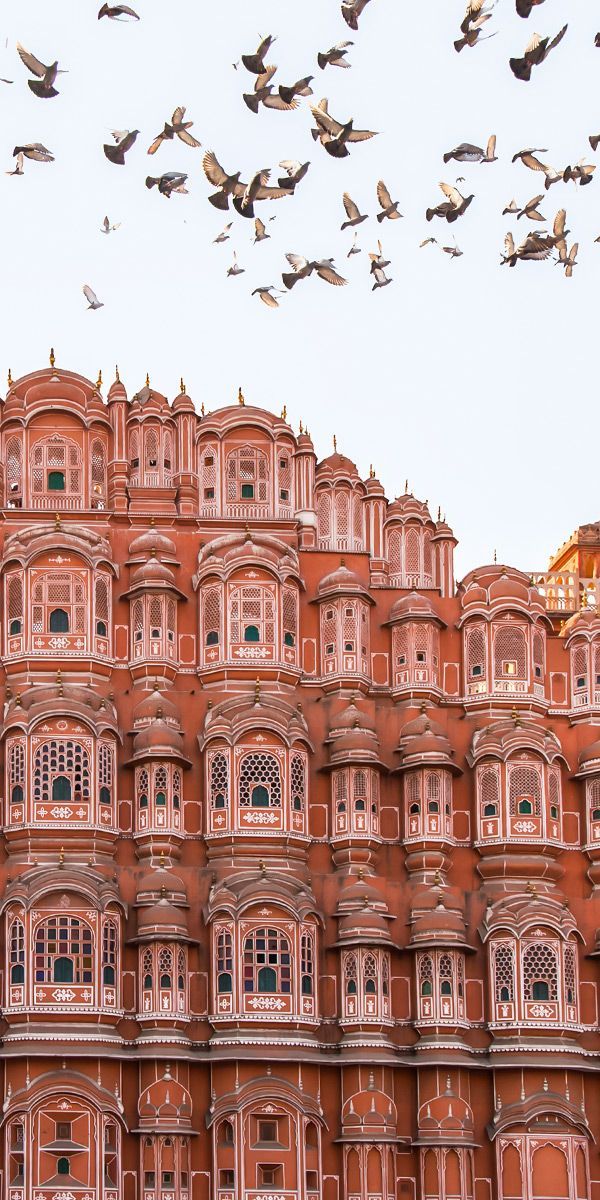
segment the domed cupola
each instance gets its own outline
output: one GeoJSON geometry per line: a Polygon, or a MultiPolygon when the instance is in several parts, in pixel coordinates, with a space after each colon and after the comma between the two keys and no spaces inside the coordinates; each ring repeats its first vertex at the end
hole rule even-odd
{"type": "Polygon", "coordinates": [[[143,1041],[153,1040],[159,1028],[163,1037],[179,1041],[182,1036],[181,1031],[189,1020],[189,994],[188,947],[192,942],[188,929],[188,905],[183,884],[177,875],[162,867],[143,876],[138,885],[136,905],[137,913],[137,936],[130,941],[139,946],[139,984],[140,1008],[137,1017],[143,1029],[143,1041]]]}
{"type": "Polygon", "coordinates": [[[440,697],[442,690],[442,673],[440,643],[440,630],[446,627],[446,623],[437,612],[429,596],[413,590],[393,603],[387,623],[391,627],[392,641],[392,665],[394,694],[416,696],[440,697]]]}
{"type": "Polygon", "coordinates": [[[388,582],[390,586],[403,589],[417,590],[440,588],[441,581],[437,550],[437,544],[433,541],[437,528],[431,517],[427,503],[420,501],[407,489],[404,495],[397,498],[388,506],[384,526],[385,550],[388,567],[388,582]]]}
{"type": "Polygon", "coordinates": [[[382,1037],[384,1029],[392,1023],[390,988],[392,943],[389,930],[390,914],[383,896],[371,881],[364,880],[360,869],[358,879],[354,877],[347,882],[340,895],[336,910],[339,923],[337,946],[340,950],[340,967],[342,983],[342,1014],[340,1022],[344,1030],[344,1043],[364,1040],[387,1043],[387,1034],[382,1037]]]}
{"type": "Polygon", "coordinates": [[[561,631],[560,635],[569,654],[570,678],[570,720],[575,721],[590,721],[590,715],[600,711],[600,615],[596,608],[584,607],[567,621],[561,631]]]}

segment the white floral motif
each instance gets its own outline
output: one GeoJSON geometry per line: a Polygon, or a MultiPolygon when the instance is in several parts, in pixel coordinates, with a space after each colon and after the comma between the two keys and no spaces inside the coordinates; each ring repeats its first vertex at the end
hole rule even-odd
{"type": "Polygon", "coordinates": [[[286,1007],[284,1001],[276,997],[261,996],[259,997],[255,996],[248,1002],[250,1007],[255,1010],[270,1011],[280,1011],[286,1007]]]}

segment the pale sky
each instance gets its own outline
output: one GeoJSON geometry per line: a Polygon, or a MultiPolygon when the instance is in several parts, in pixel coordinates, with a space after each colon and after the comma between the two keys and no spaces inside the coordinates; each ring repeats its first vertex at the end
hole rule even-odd
{"type": "Polygon", "coordinates": [[[112,381],[115,362],[131,396],[149,374],[153,387],[173,398],[183,375],[190,396],[209,410],[233,402],[240,384],[248,402],[279,411],[285,402],[292,425],[308,424],[319,458],[332,451],[332,433],[365,477],[372,461],[390,499],[408,485],[436,511],[439,503],[459,538],[458,573],[497,557],[527,570],[544,569],[549,556],[577,525],[600,517],[595,459],[589,448],[597,436],[598,404],[595,374],[600,218],[600,170],[589,187],[555,184],[540,207],[550,223],[563,205],[581,260],[571,281],[551,262],[499,267],[505,231],[525,236],[529,223],[500,215],[513,195],[521,204],[543,189],[544,178],[509,160],[524,146],[547,147],[544,159],[559,168],[591,154],[587,135],[600,132],[600,50],[594,47],[600,8],[588,0],[547,0],[526,22],[515,15],[514,0],[499,0],[486,30],[498,36],[458,55],[453,48],[465,0],[371,0],[354,35],[345,26],[336,0],[223,0],[211,5],[193,0],[130,0],[143,19],[133,24],[96,20],[101,0],[4,0],[0,22],[0,74],[16,81],[0,87],[0,171],[12,170],[14,144],[41,140],[56,156],[55,164],[26,163],[24,177],[0,176],[3,225],[0,373],[15,376],[45,366],[53,344],[59,366],[112,381]],[[240,93],[252,89],[253,76],[231,64],[267,33],[278,35],[268,59],[279,66],[276,83],[315,73],[314,102],[327,95],[332,116],[381,132],[338,162],[311,140],[308,100],[294,113],[247,110],[240,93]],[[284,158],[311,159],[310,171],[293,198],[257,206],[272,239],[254,247],[252,222],[211,208],[200,159],[211,148],[228,171],[249,175],[284,158]],[[280,282],[286,250],[317,258],[333,256],[349,285],[335,290],[315,277],[301,283],[272,312],[250,294],[253,287],[280,282]],[[513,79],[507,58],[522,53],[533,32],[554,35],[568,19],[568,35],[527,84],[513,79]],[[49,64],[56,56],[69,73],[59,78],[59,98],[40,101],[27,88],[28,73],[16,55],[16,40],[49,64]],[[455,182],[476,196],[465,216],[453,226],[425,222],[425,208],[442,200],[437,181],[455,182]],[[146,149],[177,104],[184,104],[202,150],[167,142],[152,159],[146,149]],[[442,153],[463,140],[482,145],[496,132],[500,162],[490,165],[442,164],[442,153]],[[144,187],[145,176],[175,169],[189,172],[189,195],[167,199],[144,187]],[[358,230],[363,253],[347,260],[352,231],[340,232],[345,189],[371,217],[358,230]],[[123,168],[108,163],[101,148],[113,129],[137,128],[142,131],[123,168]],[[381,235],[394,283],[372,295],[368,255],[381,235]],[[317,68],[316,52],[349,37],[351,70],[317,68]],[[384,178],[405,219],[377,225],[375,187],[384,178]],[[452,261],[435,247],[418,248],[429,233],[448,245],[455,234],[464,257],[452,261]],[[89,313],[80,289],[90,284],[106,307],[89,313]],[[214,246],[211,241],[230,218],[235,221],[230,242],[214,246]],[[106,238],[99,230],[105,213],[122,227],[106,238]],[[245,275],[226,278],[234,247],[245,275]]]}

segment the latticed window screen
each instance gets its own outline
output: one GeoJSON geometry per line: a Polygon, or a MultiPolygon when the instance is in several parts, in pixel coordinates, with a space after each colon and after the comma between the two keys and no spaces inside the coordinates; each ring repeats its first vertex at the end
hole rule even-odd
{"type": "Polygon", "coordinates": [[[148,948],[143,952],[142,961],[142,986],[145,991],[152,990],[153,984],[154,953],[152,948],[148,948]]]}
{"type": "Polygon", "coordinates": [[[216,446],[207,446],[202,449],[200,456],[200,494],[201,502],[209,502],[216,500],[217,492],[217,473],[218,451],[216,446]]]}
{"type": "Polygon", "coordinates": [[[438,984],[441,995],[450,995],[453,991],[453,962],[451,956],[447,954],[440,954],[438,962],[438,984]]]}
{"type": "Polygon", "coordinates": [[[267,585],[245,585],[231,588],[229,605],[230,613],[230,635],[232,643],[239,643],[247,639],[256,641],[260,643],[273,645],[275,640],[275,596],[273,590],[267,585]],[[249,639],[248,634],[249,626],[258,631],[258,638],[249,639]]]}
{"type": "Polygon", "coordinates": [[[338,812],[345,812],[347,807],[348,793],[348,771],[345,769],[336,771],[334,775],[334,791],[336,808],[338,812]]]}
{"type": "Polygon", "coordinates": [[[59,609],[67,613],[69,633],[85,634],[87,622],[87,591],[83,577],[68,572],[52,571],[34,579],[32,590],[32,633],[50,633],[51,614],[59,609]]]}
{"type": "Polygon", "coordinates": [[[499,767],[495,765],[481,768],[477,771],[478,790],[482,817],[499,815],[500,790],[500,780],[499,767]]]}
{"type": "Polygon", "coordinates": [[[53,792],[58,779],[67,780],[70,785],[70,796],[61,796],[57,799],[84,800],[90,800],[90,756],[88,750],[79,743],[69,740],[52,740],[43,743],[35,750],[33,768],[33,791],[34,801],[48,803],[54,799],[53,792]]]}
{"type": "Polygon", "coordinates": [[[520,765],[508,764],[509,811],[511,816],[525,815],[541,816],[542,808],[542,764],[520,765]]]}
{"type": "Polygon", "coordinates": [[[6,471],[6,484],[7,500],[10,505],[11,497],[20,496],[22,491],[22,460],[23,452],[21,439],[16,437],[11,437],[7,440],[5,453],[6,471]]]}
{"type": "Polygon", "coordinates": [[[102,932],[102,954],[103,982],[111,984],[116,982],[117,958],[118,952],[118,930],[116,922],[112,920],[105,920],[102,932]]]}
{"type": "Polygon", "coordinates": [[[132,606],[131,615],[134,643],[138,643],[142,641],[143,637],[144,617],[143,601],[139,599],[134,601],[132,606]]]}
{"type": "Polygon", "coordinates": [[[21,622],[21,631],[24,613],[24,605],[23,582],[21,575],[16,573],[8,576],[7,582],[8,633],[10,634],[12,621],[17,621],[21,622]]]}
{"type": "Polygon", "coordinates": [[[112,793],[114,778],[114,746],[111,742],[100,741],[98,745],[98,781],[99,789],[106,789],[112,799],[112,793]]]}
{"type": "Polygon", "coordinates": [[[364,541],[363,524],[363,506],[362,499],[359,493],[355,492],[353,496],[352,507],[353,534],[355,551],[362,549],[364,541]]]}
{"type": "Polygon", "coordinates": [[[534,673],[537,678],[542,678],[544,673],[544,663],[545,659],[544,652],[545,641],[544,636],[541,630],[534,630],[532,638],[532,655],[534,667],[534,673]]]}
{"type": "Polygon", "coordinates": [[[356,807],[360,807],[363,811],[365,806],[364,803],[367,797],[368,792],[367,781],[367,773],[363,770],[353,770],[352,775],[352,787],[353,797],[356,807]]]}
{"type": "Polygon", "coordinates": [[[600,644],[593,647],[593,657],[594,683],[597,692],[600,687],[600,644]]]}
{"type": "Polygon", "coordinates": [[[346,652],[356,652],[358,649],[358,619],[357,606],[354,604],[346,604],[343,609],[342,628],[342,649],[346,652]]]}
{"type": "Polygon", "coordinates": [[[282,619],[284,642],[292,645],[296,644],[298,633],[298,594],[296,590],[291,588],[284,588],[282,599],[282,619]]]}
{"type": "Polygon", "coordinates": [[[586,689],[588,685],[588,649],[587,645],[575,645],[571,650],[571,663],[572,683],[573,687],[576,692],[586,689]]]}
{"type": "Polygon", "coordinates": [[[278,467],[278,485],[279,491],[278,495],[279,503],[283,505],[291,506],[292,502],[292,460],[290,454],[286,451],[278,453],[277,457],[278,467]]]}
{"type": "Polygon", "coordinates": [[[158,984],[161,989],[167,989],[172,987],[173,979],[173,953],[171,947],[161,946],[158,949],[158,975],[159,973],[158,984]]]}
{"type": "Polygon", "coordinates": [[[368,995],[377,993],[378,964],[376,958],[371,952],[365,952],[362,956],[362,984],[364,993],[368,995]]]}
{"type": "Polygon", "coordinates": [[[486,672],[486,638],[484,628],[479,626],[469,626],[465,632],[465,660],[469,679],[485,677],[486,672]]]}
{"type": "Polygon", "coordinates": [[[408,630],[406,626],[396,626],[393,631],[393,640],[395,661],[395,665],[402,668],[408,666],[409,640],[408,630]]]}
{"type": "Polygon", "coordinates": [[[350,531],[350,492],[339,490],[334,493],[334,507],[336,530],[337,537],[347,538],[350,531]]]}
{"type": "Polygon", "coordinates": [[[303,995],[312,995],[314,987],[314,941],[312,933],[308,932],[303,932],[301,938],[301,991],[303,995]]]}
{"type": "Polygon", "coordinates": [[[91,446],[91,478],[92,504],[104,498],[106,490],[106,448],[104,442],[99,439],[94,439],[91,446]]]}
{"type": "Polygon", "coordinates": [[[392,528],[388,531],[387,538],[387,550],[391,576],[397,576],[403,574],[403,541],[402,530],[398,528],[392,528]]]}
{"type": "Polygon", "coordinates": [[[291,795],[291,801],[292,809],[296,811],[303,811],[305,807],[306,795],[306,760],[304,755],[298,752],[293,752],[290,761],[291,795]]]}
{"type": "Polygon", "coordinates": [[[110,584],[108,578],[101,575],[96,578],[95,583],[95,609],[96,631],[98,634],[98,622],[101,622],[108,634],[110,619],[110,584]]]}
{"type": "Polygon", "coordinates": [[[577,960],[576,949],[574,945],[570,943],[566,943],[563,947],[563,971],[565,1000],[567,1004],[577,1005],[577,960]]]}
{"type": "Polygon", "coordinates": [[[203,588],[201,593],[203,634],[203,642],[204,646],[219,644],[221,640],[222,612],[222,589],[220,585],[203,588]]]}
{"type": "Polygon", "coordinates": [[[508,676],[524,682],[527,678],[527,643],[526,632],[522,627],[514,625],[505,625],[496,629],[493,642],[494,656],[494,672],[496,680],[508,676]]]}
{"type": "Polygon", "coordinates": [[[12,789],[16,786],[23,789],[25,782],[25,747],[23,743],[19,742],[9,743],[7,759],[7,771],[9,787],[12,796],[12,789]]]}
{"type": "Polygon", "coordinates": [[[154,638],[161,637],[163,630],[163,610],[164,598],[157,596],[151,596],[149,600],[149,615],[150,637],[154,638]]]}
{"type": "Polygon", "coordinates": [[[440,772],[427,771],[425,774],[425,782],[427,806],[429,812],[436,813],[441,811],[442,803],[442,776],[440,772]]]}
{"type": "Polygon", "coordinates": [[[355,995],[357,992],[357,983],[358,979],[357,970],[357,961],[355,953],[346,953],[344,957],[344,973],[345,991],[347,995],[355,995]]]}
{"type": "Polygon", "coordinates": [[[523,952],[522,963],[522,972],[523,994],[525,1000],[530,1001],[540,998],[536,993],[536,984],[546,985],[547,991],[547,1000],[558,1000],[558,961],[556,948],[543,942],[537,941],[526,946],[523,952]]]}
{"type": "Polygon", "coordinates": [[[560,776],[560,771],[556,768],[549,768],[547,772],[548,799],[550,807],[550,813],[551,817],[556,818],[560,815],[561,789],[560,776]]]}
{"type": "Polygon", "coordinates": [[[600,821],[600,779],[596,779],[588,780],[586,784],[588,807],[591,821],[600,821]]]}
{"type": "Polygon", "coordinates": [[[173,444],[173,439],[170,430],[165,429],[163,435],[163,457],[164,479],[165,483],[170,482],[174,467],[173,444]]]}
{"type": "Polygon", "coordinates": [[[405,544],[404,548],[405,552],[405,570],[406,574],[420,574],[420,544],[421,540],[419,532],[416,528],[408,526],[405,530],[405,544]]]}
{"type": "Polygon", "coordinates": [[[167,599],[166,605],[167,631],[167,635],[169,642],[173,643],[175,641],[176,627],[176,618],[177,608],[175,600],[171,599],[167,599]]]}
{"type": "Polygon", "coordinates": [[[209,780],[210,802],[212,808],[224,808],[229,806],[229,763],[227,754],[223,752],[215,752],[210,757],[209,780]]]}
{"type": "Polygon", "coordinates": [[[216,943],[217,989],[219,993],[232,992],[233,958],[233,941],[231,932],[227,929],[221,929],[218,933],[216,943]]]}
{"type": "Polygon", "coordinates": [[[515,975],[515,965],[514,944],[501,942],[492,946],[494,977],[494,988],[495,998],[497,1003],[514,1001],[515,975]]]}
{"type": "Polygon", "coordinates": [[[159,438],[158,429],[150,428],[145,431],[144,446],[144,456],[145,466],[147,470],[154,471],[158,469],[159,461],[159,438]]]}
{"type": "Polygon", "coordinates": [[[36,442],[31,450],[31,489],[34,497],[53,493],[59,503],[60,492],[81,497],[82,487],[81,449],[73,442],[57,436],[36,442]],[[57,476],[61,472],[63,476],[64,486],[56,490],[57,476]]]}
{"type": "Polygon", "coordinates": [[[15,919],[11,924],[9,933],[11,982],[16,983],[24,981],[25,958],[25,933],[24,926],[21,920],[15,919]]]}
{"type": "Polygon", "coordinates": [[[249,753],[242,758],[239,769],[239,804],[244,807],[257,803],[257,792],[260,791],[260,798],[264,802],[264,806],[281,808],[282,798],[282,788],[280,764],[275,756],[264,752],[249,753]]]}
{"type": "Polygon", "coordinates": [[[332,532],[332,492],[328,490],[324,491],[323,490],[318,493],[317,508],[318,536],[320,541],[330,540],[332,532]]]}
{"type": "Polygon", "coordinates": [[[257,448],[250,446],[244,446],[230,453],[227,458],[226,475],[227,501],[231,503],[248,502],[266,504],[269,498],[268,492],[269,484],[269,467],[266,455],[257,448]]]}
{"type": "Polygon", "coordinates": [[[91,928],[78,917],[65,914],[48,918],[37,926],[34,937],[35,951],[35,983],[68,982],[78,984],[93,983],[93,933],[91,928]]]}
{"type": "Polygon", "coordinates": [[[333,607],[322,610],[321,621],[321,626],[322,646],[324,655],[328,657],[339,653],[337,609],[333,607]]]}
{"type": "Polygon", "coordinates": [[[421,954],[418,960],[418,969],[419,991],[420,995],[424,997],[433,995],[433,958],[428,954],[421,954]]]}
{"type": "Polygon", "coordinates": [[[291,993],[291,955],[289,939],[277,928],[260,928],[254,930],[245,938],[243,954],[243,987],[245,992],[291,993]]]}
{"type": "Polygon", "coordinates": [[[405,777],[405,795],[409,814],[420,813],[421,809],[421,773],[417,771],[415,772],[408,772],[405,777]]]}

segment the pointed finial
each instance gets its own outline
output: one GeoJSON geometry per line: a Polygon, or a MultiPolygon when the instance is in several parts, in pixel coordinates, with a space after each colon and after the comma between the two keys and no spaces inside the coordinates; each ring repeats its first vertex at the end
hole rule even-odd
{"type": "Polygon", "coordinates": [[[204,417],[205,415],[205,407],[203,402],[202,401],[201,408],[201,416],[204,417]]]}
{"type": "Polygon", "coordinates": [[[335,434],[333,436],[333,444],[334,452],[337,452],[337,438],[335,434]]]}
{"type": "Polygon", "coordinates": [[[50,352],[49,361],[51,368],[54,368],[55,362],[55,358],[54,349],[55,348],[51,347],[50,352]]]}
{"type": "Polygon", "coordinates": [[[184,395],[186,394],[186,389],[184,381],[182,377],[180,379],[180,393],[184,395]]]}
{"type": "Polygon", "coordinates": [[[437,519],[438,523],[441,519],[441,506],[438,506],[437,519]]]}
{"type": "Polygon", "coordinates": [[[281,419],[285,421],[287,421],[287,408],[285,404],[284,405],[281,414],[281,419]]]}
{"type": "Polygon", "coordinates": [[[547,1077],[545,1077],[543,1081],[543,1089],[546,1093],[549,1089],[549,1085],[547,1077]]]}
{"type": "Polygon", "coordinates": [[[241,387],[239,387],[238,390],[238,402],[240,406],[244,406],[245,404],[245,400],[242,391],[241,387]]]}
{"type": "Polygon", "coordinates": [[[65,856],[64,851],[64,847],[61,846],[59,854],[59,868],[63,868],[64,866],[65,856]]]}
{"type": "Polygon", "coordinates": [[[99,389],[102,387],[102,373],[101,368],[98,373],[98,375],[96,383],[96,388],[99,389]]]}
{"type": "Polygon", "coordinates": [[[259,677],[257,677],[255,682],[255,686],[254,701],[255,705],[260,705],[260,688],[261,686],[259,677]]]}
{"type": "Polygon", "coordinates": [[[302,434],[304,433],[303,424],[302,420],[300,420],[299,425],[299,433],[302,434]]]}
{"type": "Polygon", "coordinates": [[[165,864],[165,855],[164,850],[161,850],[160,859],[160,864],[161,868],[164,868],[165,864]]]}
{"type": "Polygon", "coordinates": [[[146,387],[150,387],[150,382],[149,373],[146,374],[146,379],[145,383],[146,387]]]}
{"type": "Polygon", "coordinates": [[[115,378],[116,382],[120,382],[120,378],[118,365],[116,365],[115,368],[115,378]]]}
{"type": "Polygon", "coordinates": [[[10,388],[12,385],[13,381],[10,366],[8,370],[7,382],[7,386],[10,388]]]}
{"type": "Polygon", "coordinates": [[[369,473],[369,478],[371,479],[375,478],[375,471],[373,465],[374,464],[370,464],[369,473]]]}
{"type": "Polygon", "coordinates": [[[581,608],[583,609],[587,607],[587,592],[583,590],[581,598],[581,608]]]}
{"type": "Polygon", "coordinates": [[[59,513],[57,512],[55,515],[55,530],[59,531],[60,529],[61,531],[61,518],[59,513]]]}
{"type": "Polygon", "coordinates": [[[497,553],[496,549],[494,549],[493,556],[493,561],[495,565],[497,562],[497,553]]]}
{"type": "Polygon", "coordinates": [[[406,479],[405,482],[405,495],[408,494],[408,479],[406,479]]]}

